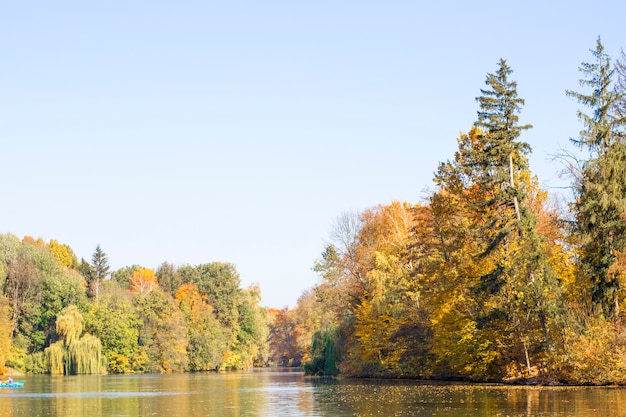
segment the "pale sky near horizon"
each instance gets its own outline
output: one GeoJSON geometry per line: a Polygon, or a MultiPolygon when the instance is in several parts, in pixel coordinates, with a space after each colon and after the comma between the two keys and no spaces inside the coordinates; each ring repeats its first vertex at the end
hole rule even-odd
{"type": "Polygon", "coordinates": [[[294,306],[301,293],[319,281],[311,267],[321,253],[335,219],[344,211],[358,211],[394,200],[422,201],[439,162],[453,158],[459,131],[467,131],[476,119],[477,102],[487,73],[496,71],[500,57],[506,59],[518,84],[518,95],[527,101],[519,120],[535,127],[520,138],[532,145],[531,169],[552,193],[568,183],[558,178],[559,165],[547,160],[582,129],[574,113],[580,106],[565,96],[565,89],[579,90],[579,63],[593,60],[590,52],[600,35],[607,51],[615,60],[626,45],[626,1],[425,2],[419,1],[174,1],[56,1],[2,2],[0,12],[0,232],[54,239],[71,246],[79,258],[89,259],[98,243],[108,255],[113,269],[135,264],[155,269],[164,261],[179,265],[218,261],[235,263],[245,287],[255,281],[261,286],[264,305],[275,307],[294,306]]]}

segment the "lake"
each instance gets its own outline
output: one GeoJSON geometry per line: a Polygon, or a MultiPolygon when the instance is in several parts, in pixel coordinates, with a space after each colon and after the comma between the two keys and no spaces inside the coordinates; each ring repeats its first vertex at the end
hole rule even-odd
{"type": "Polygon", "coordinates": [[[61,417],[160,416],[360,416],[589,416],[626,416],[626,388],[604,387],[526,387],[485,384],[427,383],[414,381],[324,380],[305,378],[301,372],[283,370],[261,369],[243,372],[196,374],[52,377],[48,376],[28,376],[15,379],[25,381],[24,387],[19,389],[0,388],[0,416],[57,416],[61,417]]]}

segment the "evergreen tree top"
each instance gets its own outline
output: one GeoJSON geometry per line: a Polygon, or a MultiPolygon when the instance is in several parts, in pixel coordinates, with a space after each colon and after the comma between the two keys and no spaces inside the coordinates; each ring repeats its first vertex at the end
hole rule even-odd
{"type": "Polygon", "coordinates": [[[476,98],[479,104],[478,119],[475,124],[481,132],[479,141],[481,145],[470,151],[473,155],[471,159],[475,161],[486,176],[487,180],[502,183],[507,182],[510,174],[508,169],[509,163],[509,158],[513,158],[516,170],[527,170],[527,156],[531,150],[530,145],[517,140],[523,130],[530,129],[531,125],[518,125],[519,119],[518,115],[524,103],[523,99],[518,97],[517,90],[517,83],[509,78],[512,71],[504,59],[500,59],[496,73],[488,73],[485,82],[487,88],[481,90],[481,96],[476,98]]]}
{"type": "Polygon", "coordinates": [[[614,74],[616,70],[611,64],[611,60],[605,50],[600,38],[598,37],[595,50],[590,50],[594,59],[591,63],[583,62],[578,70],[586,77],[578,81],[581,87],[591,88],[592,92],[585,94],[566,89],[566,94],[585,106],[593,110],[591,114],[586,114],[581,110],[577,110],[577,116],[583,123],[585,128],[579,132],[579,138],[570,140],[582,149],[587,148],[592,155],[601,155],[607,152],[612,144],[622,136],[626,118],[616,110],[616,105],[624,101],[624,92],[617,89],[612,88],[614,74]]]}
{"type": "Polygon", "coordinates": [[[485,83],[490,88],[486,89],[481,89],[481,96],[476,98],[479,103],[478,118],[476,125],[484,129],[491,134],[506,131],[509,140],[513,140],[519,136],[522,130],[528,129],[532,127],[531,125],[517,126],[519,119],[518,114],[525,102],[524,99],[518,97],[517,90],[517,83],[508,79],[513,71],[507,64],[505,60],[501,58],[499,62],[499,67],[496,73],[488,73],[485,83]]]}
{"type": "Polygon", "coordinates": [[[105,252],[101,248],[99,244],[98,244],[92,256],[92,264],[97,279],[101,280],[106,278],[110,270],[110,267],[108,263],[108,258],[105,252]]]}

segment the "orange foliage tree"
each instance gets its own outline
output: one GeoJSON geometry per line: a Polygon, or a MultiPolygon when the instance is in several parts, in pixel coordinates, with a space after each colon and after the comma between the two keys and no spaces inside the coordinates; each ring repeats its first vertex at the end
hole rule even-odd
{"type": "Polygon", "coordinates": [[[157,287],[158,283],[154,270],[147,268],[140,268],[142,267],[136,269],[131,277],[130,282],[130,287],[131,291],[136,292],[142,295],[145,295],[149,293],[157,287]]]}

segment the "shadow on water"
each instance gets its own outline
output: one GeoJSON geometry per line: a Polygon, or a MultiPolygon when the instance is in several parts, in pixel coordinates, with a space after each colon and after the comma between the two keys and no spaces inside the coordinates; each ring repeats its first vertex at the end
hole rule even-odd
{"type": "Polygon", "coordinates": [[[312,382],[316,388],[316,404],[318,409],[326,412],[317,415],[388,416],[585,416],[593,415],[626,416],[626,388],[616,387],[557,387],[513,386],[497,384],[473,384],[450,382],[432,382],[397,380],[382,380],[345,379],[341,380],[316,380],[312,382]]]}

